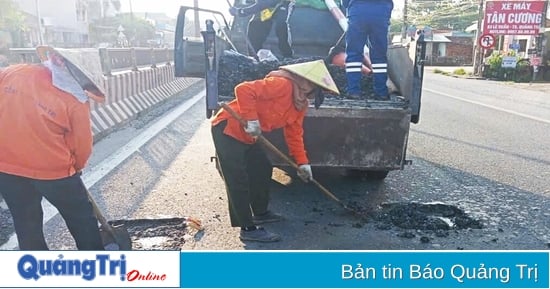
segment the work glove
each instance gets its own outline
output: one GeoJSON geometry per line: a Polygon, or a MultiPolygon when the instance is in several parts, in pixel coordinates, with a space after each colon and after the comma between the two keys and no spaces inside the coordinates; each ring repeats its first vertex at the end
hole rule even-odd
{"type": "Polygon", "coordinates": [[[300,178],[305,182],[308,182],[313,179],[312,170],[310,165],[308,164],[303,164],[301,165],[300,165],[298,170],[297,173],[300,178]]]}
{"type": "Polygon", "coordinates": [[[261,135],[261,128],[259,120],[249,120],[251,121],[247,121],[247,126],[244,128],[245,132],[249,134],[254,137],[257,137],[261,135]]]}

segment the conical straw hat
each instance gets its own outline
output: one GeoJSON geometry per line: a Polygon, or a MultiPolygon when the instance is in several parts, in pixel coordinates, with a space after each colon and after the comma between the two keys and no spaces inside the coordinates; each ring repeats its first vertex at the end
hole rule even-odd
{"type": "Polygon", "coordinates": [[[280,68],[294,73],[326,89],[334,92],[339,94],[339,91],[327,68],[326,67],[323,60],[316,60],[318,61],[313,61],[301,63],[282,66],[280,68]]]}
{"type": "Polygon", "coordinates": [[[36,49],[38,55],[42,62],[49,59],[49,53],[57,53],[66,60],[66,65],[70,72],[80,85],[92,95],[91,97],[97,102],[103,102],[105,99],[105,94],[103,86],[103,76],[99,54],[96,49],[93,51],[84,51],[87,49],[74,50],[55,48],[48,46],[38,46],[36,49]]]}

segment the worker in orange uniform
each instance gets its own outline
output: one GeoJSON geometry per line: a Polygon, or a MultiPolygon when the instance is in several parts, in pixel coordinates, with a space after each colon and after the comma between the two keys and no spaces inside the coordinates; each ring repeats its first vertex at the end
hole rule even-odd
{"type": "Polygon", "coordinates": [[[335,93],[339,92],[323,61],[320,60],[283,66],[278,70],[270,72],[264,79],[244,82],[235,87],[236,99],[230,102],[229,106],[248,122],[245,128],[226,111],[222,109],[212,119],[212,133],[221,173],[225,182],[228,198],[230,218],[232,227],[240,227],[240,240],[245,241],[270,242],[280,241],[280,236],[257,225],[283,220],[282,216],[268,210],[269,196],[269,189],[272,173],[272,165],[261,146],[255,140],[262,133],[282,128],[289,152],[299,166],[298,175],[305,181],[312,179],[312,170],[304,147],[303,136],[303,121],[309,105],[309,100],[316,99],[316,108],[320,105],[321,90],[326,89],[335,93]]]}
{"type": "Polygon", "coordinates": [[[92,150],[92,139],[89,98],[101,101],[105,98],[100,86],[95,84],[88,72],[79,66],[76,60],[71,61],[66,51],[58,50],[45,46],[36,48],[43,64],[22,64],[9,66],[0,71],[0,191],[11,213],[20,250],[48,250],[43,231],[43,214],[41,203],[43,197],[55,206],[65,221],[69,230],[73,237],[79,250],[104,250],[96,218],[80,175],[87,162],[92,150]]]}

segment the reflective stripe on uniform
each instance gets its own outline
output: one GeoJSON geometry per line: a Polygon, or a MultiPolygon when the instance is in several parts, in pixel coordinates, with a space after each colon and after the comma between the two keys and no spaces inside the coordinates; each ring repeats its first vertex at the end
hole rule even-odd
{"type": "Polygon", "coordinates": [[[345,71],[348,72],[361,72],[362,67],[362,63],[360,62],[348,62],[350,63],[346,63],[346,67],[345,71]]]}
{"type": "Polygon", "coordinates": [[[372,64],[372,72],[375,73],[387,73],[387,63],[379,63],[375,64],[372,64]]]}

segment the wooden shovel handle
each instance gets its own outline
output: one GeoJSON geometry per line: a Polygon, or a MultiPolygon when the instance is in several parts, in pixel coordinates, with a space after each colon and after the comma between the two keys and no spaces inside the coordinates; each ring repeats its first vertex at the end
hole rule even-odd
{"type": "Polygon", "coordinates": [[[112,227],[108,222],[101,212],[97,204],[93,198],[88,190],[86,190],[89,199],[93,209],[93,211],[100,224],[114,237],[114,231],[112,227]]]}
{"type": "MultiPolygon", "coordinates": [[[[299,166],[270,142],[262,135],[257,137],[257,141],[258,141],[262,144],[268,149],[277,155],[285,161],[295,169],[300,170],[299,166]]],[[[327,189],[314,179],[309,180],[316,185],[322,192],[335,201],[341,204],[345,208],[347,209],[347,206],[339,199],[327,189]]],[[[246,127],[247,123],[241,116],[225,103],[221,103],[220,106],[225,110],[233,117],[239,121],[242,125],[246,127]]]]}

